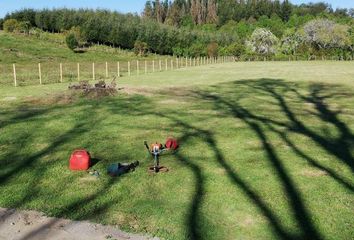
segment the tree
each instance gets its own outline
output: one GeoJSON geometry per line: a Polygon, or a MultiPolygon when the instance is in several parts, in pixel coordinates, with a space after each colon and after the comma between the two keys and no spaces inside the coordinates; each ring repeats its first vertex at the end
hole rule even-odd
{"type": "Polygon", "coordinates": [[[241,42],[237,42],[235,43],[234,43],[230,45],[226,48],[227,52],[227,55],[231,55],[237,58],[239,58],[244,54],[246,49],[245,48],[244,44],[240,43],[241,42]]]}
{"type": "Polygon", "coordinates": [[[263,55],[267,57],[273,54],[275,54],[276,50],[276,46],[278,42],[278,38],[270,31],[266,29],[262,28],[258,28],[256,29],[255,29],[251,36],[249,42],[248,40],[247,45],[251,51],[257,54],[263,55]]]}
{"type": "Polygon", "coordinates": [[[136,41],[134,45],[134,51],[136,55],[141,56],[145,56],[147,52],[148,48],[148,47],[147,43],[140,41],[136,41]]]}
{"type": "Polygon", "coordinates": [[[207,48],[207,52],[209,57],[217,57],[218,55],[218,49],[219,47],[217,43],[215,42],[211,42],[213,43],[208,44],[207,48]]]}
{"type": "Polygon", "coordinates": [[[285,22],[289,21],[292,11],[292,6],[289,2],[288,0],[284,0],[282,4],[281,5],[281,16],[280,16],[284,22],[285,22]]]}
{"type": "Polygon", "coordinates": [[[349,31],[349,40],[350,38],[349,50],[351,54],[351,59],[354,60],[354,25],[352,25],[349,30],[348,33],[349,31]]]}
{"type": "Polygon", "coordinates": [[[3,30],[3,27],[4,19],[1,18],[0,21],[0,30],[3,30]]]}
{"type": "Polygon", "coordinates": [[[290,29],[286,31],[281,41],[281,46],[282,52],[288,55],[296,55],[297,51],[297,50],[302,43],[303,41],[301,34],[300,34],[293,29],[290,29]]]}
{"type": "Polygon", "coordinates": [[[180,26],[181,21],[182,17],[182,12],[181,14],[182,9],[178,3],[177,1],[174,1],[170,7],[168,11],[166,23],[169,25],[176,26],[180,26]]]}
{"type": "Polygon", "coordinates": [[[80,27],[76,26],[75,26],[71,28],[69,32],[73,34],[74,34],[75,38],[77,41],[78,42],[78,46],[83,46],[87,41],[87,39],[85,35],[81,29],[80,27]]]}
{"type": "Polygon", "coordinates": [[[79,43],[76,38],[74,33],[72,32],[70,32],[66,37],[66,43],[69,49],[71,49],[72,51],[76,51],[75,50],[79,45],[79,43]]]}
{"type": "Polygon", "coordinates": [[[144,18],[154,19],[153,18],[154,14],[153,13],[153,9],[151,1],[147,1],[144,8],[143,14],[142,14],[144,18]]]}
{"type": "Polygon", "coordinates": [[[217,9],[217,5],[215,0],[209,0],[207,6],[207,13],[206,22],[209,23],[216,24],[218,22],[217,9]]]}
{"type": "Polygon", "coordinates": [[[10,33],[15,31],[17,29],[18,25],[18,21],[15,19],[9,19],[5,21],[3,25],[4,31],[9,32],[10,32],[10,33]]]}
{"type": "Polygon", "coordinates": [[[199,57],[204,56],[206,55],[205,46],[203,43],[197,42],[198,43],[194,43],[188,50],[188,56],[195,57],[199,57]]]}
{"type": "MultiPolygon", "coordinates": [[[[194,22],[195,25],[202,24],[203,22],[203,3],[202,5],[201,0],[192,0],[191,3],[190,13],[194,22]]],[[[204,4],[204,1],[203,2],[204,4]]]]}
{"type": "Polygon", "coordinates": [[[163,23],[163,7],[161,3],[160,4],[160,0],[155,0],[157,1],[153,2],[153,9],[154,15],[157,21],[157,22],[162,23],[163,23]]]}
{"type": "Polygon", "coordinates": [[[338,24],[332,21],[325,19],[315,19],[305,24],[303,28],[305,41],[309,44],[318,52],[325,52],[330,50],[334,48],[345,48],[350,42],[348,30],[348,26],[338,24]]]}
{"type": "Polygon", "coordinates": [[[20,32],[21,33],[27,34],[28,36],[31,26],[29,21],[24,21],[22,22],[18,22],[18,23],[16,27],[16,31],[20,32]]]}
{"type": "Polygon", "coordinates": [[[354,18],[354,8],[350,8],[348,11],[348,15],[353,18],[354,18]]]}

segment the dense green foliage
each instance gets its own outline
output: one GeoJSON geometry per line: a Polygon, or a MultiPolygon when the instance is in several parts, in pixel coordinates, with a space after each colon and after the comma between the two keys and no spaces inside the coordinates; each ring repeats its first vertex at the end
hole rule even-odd
{"type": "Polygon", "coordinates": [[[79,45],[78,40],[76,38],[74,33],[69,33],[66,37],[66,43],[69,49],[73,50],[74,51],[79,45]]]}
{"type": "Polygon", "coordinates": [[[14,18],[20,21],[25,20],[31,22],[32,25],[46,31],[55,32],[62,32],[70,29],[78,25],[88,42],[95,43],[99,42],[105,44],[126,48],[133,49],[134,45],[137,40],[147,43],[151,51],[161,54],[174,54],[173,48],[188,49],[194,43],[198,41],[204,44],[208,44],[213,41],[217,42],[221,45],[228,45],[237,39],[232,34],[214,33],[208,33],[203,31],[179,29],[174,27],[162,25],[154,21],[142,21],[140,17],[132,14],[123,14],[102,10],[80,10],[59,9],[55,10],[43,10],[39,11],[27,10],[16,12],[6,17],[7,19],[14,18]]]}
{"type": "Polygon", "coordinates": [[[239,21],[243,19],[256,20],[264,16],[268,17],[277,16],[284,22],[289,22],[291,15],[304,16],[311,16],[313,17],[325,14],[329,14],[335,17],[344,17],[353,16],[354,9],[340,9],[333,10],[330,5],[323,2],[295,5],[291,4],[289,0],[242,0],[238,1],[234,0],[176,0],[172,1],[164,0],[149,1],[146,2],[142,17],[154,19],[159,22],[179,26],[201,25],[209,23],[221,26],[225,24],[230,20],[239,21]]]}
{"type": "Polygon", "coordinates": [[[232,55],[245,58],[253,58],[259,55],[259,51],[251,50],[263,47],[245,49],[255,31],[260,31],[259,28],[269,30],[277,39],[272,54],[280,58],[296,57],[309,58],[316,56],[335,56],[339,58],[346,59],[353,57],[353,10],[341,9],[334,10],[328,5],[324,3],[294,5],[287,1],[269,0],[236,1],[232,0],[193,0],[189,1],[181,0],[169,1],[147,1],[142,16],[131,14],[122,14],[105,10],[73,10],[69,9],[39,10],[26,9],[9,14],[4,19],[15,19],[19,22],[27,22],[30,26],[53,32],[66,32],[74,27],[88,43],[100,43],[128,49],[134,49],[136,41],[146,43],[148,51],[160,54],[166,54],[184,56],[203,56],[208,55],[208,46],[213,43],[217,43],[217,55],[232,55]],[[330,42],[332,44],[320,45],[309,35],[317,31],[322,32],[320,42],[330,42]],[[336,43],[328,39],[330,34],[337,34],[341,37],[336,43]],[[311,25],[311,32],[305,30],[311,25]],[[235,45],[239,45],[238,50],[235,52],[235,45]],[[322,23],[313,24],[317,20],[322,23]]]}
{"type": "Polygon", "coordinates": [[[3,27],[6,32],[14,32],[16,29],[18,25],[18,21],[15,19],[9,19],[5,21],[4,20],[3,27]]]}

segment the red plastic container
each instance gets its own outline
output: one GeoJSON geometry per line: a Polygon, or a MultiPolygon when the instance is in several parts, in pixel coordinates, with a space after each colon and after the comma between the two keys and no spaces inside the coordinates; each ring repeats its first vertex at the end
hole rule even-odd
{"type": "Polygon", "coordinates": [[[71,170],[78,170],[76,171],[84,170],[88,170],[90,166],[91,162],[90,155],[86,150],[75,150],[71,155],[69,162],[70,171],[71,170]]]}
{"type": "Polygon", "coordinates": [[[167,139],[166,142],[165,147],[168,149],[173,150],[177,150],[179,146],[178,142],[175,138],[171,138],[171,137],[167,139]]]}

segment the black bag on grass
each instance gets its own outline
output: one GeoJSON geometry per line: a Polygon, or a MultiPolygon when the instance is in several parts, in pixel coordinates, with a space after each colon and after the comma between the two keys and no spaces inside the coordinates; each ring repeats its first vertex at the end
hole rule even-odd
{"type": "Polygon", "coordinates": [[[108,167],[107,172],[110,176],[115,177],[120,176],[131,171],[134,171],[137,166],[139,165],[139,161],[135,161],[137,162],[129,163],[116,163],[112,164],[108,167]]]}

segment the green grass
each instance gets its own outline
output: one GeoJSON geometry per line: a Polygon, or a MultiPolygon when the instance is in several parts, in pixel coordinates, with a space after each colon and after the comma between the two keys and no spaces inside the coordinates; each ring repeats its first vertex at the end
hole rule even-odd
{"type": "Polygon", "coordinates": [[[119,84],[124,88],[118,96],[101,99],[69,98],[70,94],[65,91],[67,84],[21,87],[0,87],[0,192],[0,207],[40,210],[51,216],[63,217],[80,220],[86,219],[105,224],[116,224],[128,231],[144,233],[169,239],[351,239],[354,235],[353,205],[354,177],[354,66],[353,62],[282,62],[236,63],[211,65],[120,79],[119,84]],[[170,134],[180,139],[181,147],[177,154],[162,156],[162,164],[170,168],[170,173],[151,175],[146,170],[151,163],[145,151],[142,140],[162,141],[170,134]],[[94,167],[102,174],[99,180],[91,179],[86,172],[72,172],[68,170],[68,159],[72,149],[86,147],[99,162],[94,167]],[[109,163],[141,160],[141,166],[133,173],[114,179],[104,174],[109,163]]]}
{"type": "Polygon", "coordinates": [[[63,77],[63,82],[71,82],[77,80],[77,63],[80,63],[80,80],[92,79],[92,63],[95,63],[95,79],[106,79],[106,61],[108,64],[108,76],[110,79],[117,75],[117,62],[120,62],[120,75],[128,75],[128,61],[131,61],[131,73],[136,75],[137,69],[136,60],[140,60],[140,73],[144,72],[145,65],[145,61],[147,61],[148,72],[152,72],[152,61],[155,60],[155,69],[158,70],[158,61],[161,59],[162,69],[165,69],[165,60],[168,59],[168,68],[170,68],[170,56],[166,56],[151,54],[145,57],[139,57],[135,55],[133,51],[129,51],[102,45],[94,45],[86,49],[81,53],[75,53],[68,48],[65,43],[65,37],[61,34],[43,33],[40,37],[15,34],[11,34],[0,31],[0,85],[13,85],[13,64],[16,64],[17,80],[17,84],[22,86],[39,84],[38,63],[41,63],[42,80],[42,84],[57,83],[60,81],[60,63],[62,63],[63,77]]]}
{"type": "MultiPolygon", "coordinates": [[[[134,60],[138,58],[132,51],[122,50],[101,45],[94,45],[82,53],[75,53],[66,46],[65,40],[65,36],[61,34],[44,33],[39,37],[32,35],[11,34],[0,31],[0,64],[5,64],[22,63],[26,64],[30,62],[36,63],[40,62],[42,63],[53,62],[57,63],[62,62],[91,62],[95,61],[98,62],[113,61],[111,62],[134,60]]],[[[151,55],[145,59],[153,58],[156,55],[151,55]]]]}

